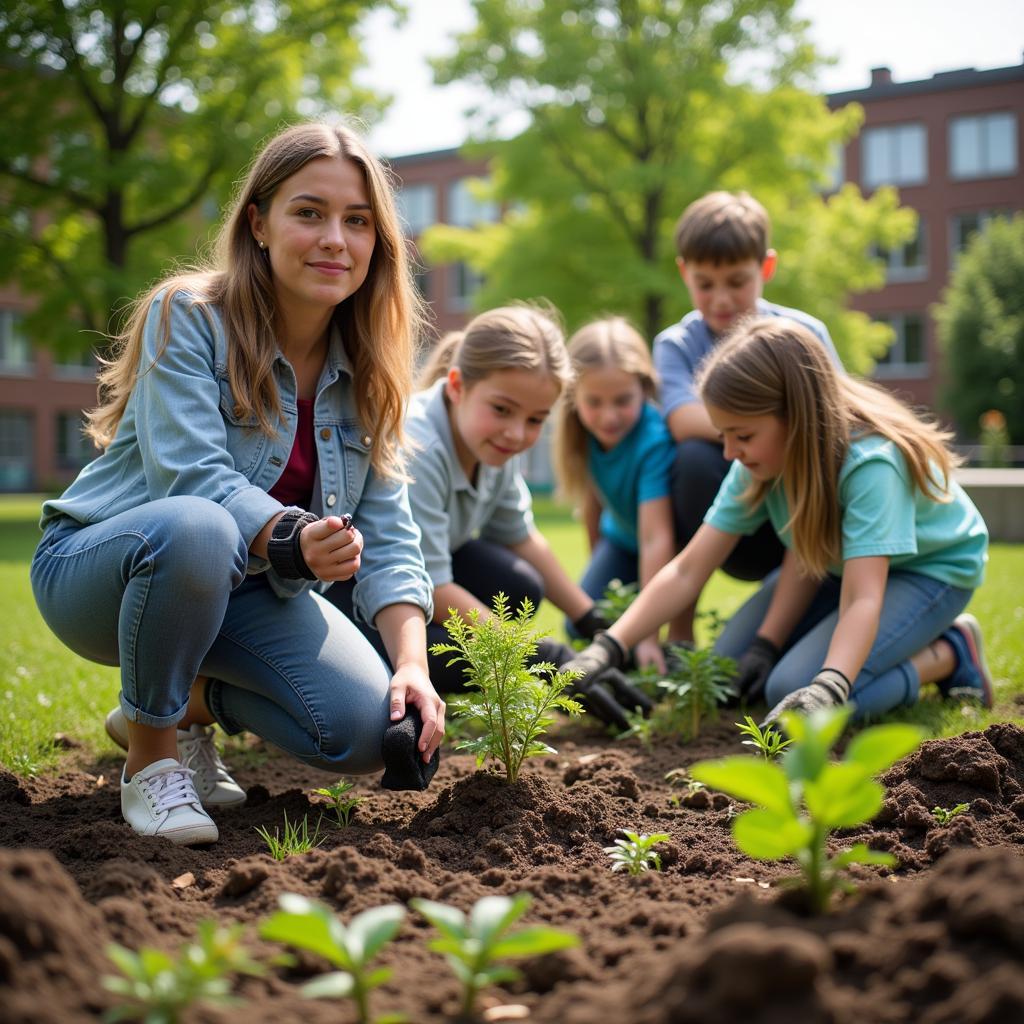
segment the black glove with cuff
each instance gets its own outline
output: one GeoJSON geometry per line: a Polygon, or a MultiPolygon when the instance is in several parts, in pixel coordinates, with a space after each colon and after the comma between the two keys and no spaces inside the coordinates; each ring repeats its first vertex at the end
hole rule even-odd
{"type": "Polygon", "coordinates": [[[316,580],[317,577],[307,565],[300,544],[300,534],[305,527],[319,521],[319,517],[313,513],[299,509],[288,509],[282,514],[273,527],[271,536],[267,543],[267,557],[271,565],[281,579],[299,579],[316,580]]]}
{"type": "Polygon", "coordinates": [[[653,709],[653,702],[630,682],[621,671],[629,654],[616,639],[606,632],[599,632],[592,643],[562,666],[562,670],[574,670],[583,674],[572,684],[572,695],[583,703],[587,710],[602,721],[620,730],[630,728],[626,711],[638,711],[648,718],[653,709]]]}
{"type": "Polygon", "coordinates": [[[423,727],[422,717],[416,705],[407,704],[405,716],[401,720],[389,724],[384,733],[382,744],[382,754],[385,770],[381,780],[382,788],[392,790],[425,790],[436,772],[440,758],[439,747],[428,762],[424,762],[418,747],[418,739],[423,727]]]}
{"type": "Polygon", "coordinates": [[[781,651],[772,641],[760,636],[755,636],[747,650],[739,659],[734,684],[740,701],[749,703],[756,702],[762,698],[766,681],[781,656],[781,651]]]}
{"type": "Polygon", "coordinates": [[[588,640],[593,640],[597,633],[608,629],[611,625],[597,609],[595,605],[572,623],[573,630],[581,637],[588,640]]]}
{"type": "Polygon", "coordinates": [[[791,711],[806,715],[819,710],[840,706],[848,700],[851,689],[851,683],[844,673],[834,668],[825,667],[819,671],[810,684],[794,691],[781,700],[769,713],[760,725],[762,729],[774,724],[784,712],[791,711]]]}

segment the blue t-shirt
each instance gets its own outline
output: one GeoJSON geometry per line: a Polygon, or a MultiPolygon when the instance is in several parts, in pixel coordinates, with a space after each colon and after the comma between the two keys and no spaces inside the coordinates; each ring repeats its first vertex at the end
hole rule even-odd
{"type": "MultiPolygon", "coordinates": [[[[842,561],[860,557],[888,556],[891,568],[918,573],[959,588],[974,589],[982,583],[989,536],[983,519],[969,497],[955,481],[950,481],[948,502],[935,502],[916,489],[904,457],[894,443],[874,433],[852,441],[839,473],[839,496],[842,513],[841,528],[842,561]]],[[[734,462],[705,518],[706,523],[728,533],[749,535],[768,520],[787,548],[792,546],[792,536],[786,528],[790,513],[781,481],[777,481],[757,507],[752,508],[740,498],[750,482],[750,473],[738,462],[734,462]]],[[[842,575],[842,564],[828,566],[831,574],[842,575]]]]}
{"type": "Polygon", "coordinates": [[[600,534],[631,553],[638,553],[638,508],[644,502],[668,496],[670,492],[669,475],[676,448],[656,406],[647,401],[633,429],[610,450],[604,450],[593,436],[588,435],[588,469],[603,507],[600,523],[600,534]]]}
{"type": "MultiPolygon", "coordinates": [[[[720,340],[710,329],[700,312],[694,310],[686,315],[681,321],[665,329],[656,336],[653,347],[653,358],[660,380],[660,399],[662,415],[667,419],[677,407],[701,401],[694,388],[694,379],[702,363],[720,340]]],[[[841,368],[841,362],[826,328],[822,322],[799,310],[788,308],[759,299],[756,308],[759,315],[787,317],[805,326],[820,339],[837,367],[841,368]]]]}

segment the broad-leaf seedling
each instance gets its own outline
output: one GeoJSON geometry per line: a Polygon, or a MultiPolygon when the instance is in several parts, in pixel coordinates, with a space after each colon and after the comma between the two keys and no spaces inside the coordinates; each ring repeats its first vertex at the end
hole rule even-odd
{"type": "Polygon", "coordinates": [[[280,910],[262,926],[260,933],[263,938],[316,954],[326,959],[339,970],[324,974],[303,985],[300,991],[306,998],[353,999],[359,1024],[397,1024],[405,1018],[393,1014],[371,1019],[369,1008],[369,993],[389,979],[393,971],[388,968],[369,969],[370,963],[397,932],[404,918],[405,909],[397,904],[375,907],[354,916],[346,927],[325,905],[295,894],[284,894],[279,899],[280,910]]]}
{"type": "Polygon", "coordinates": [[[307,853],[323,844],[327,837],[320,837],[321,815],[311,836],[309,829],[308,815],[304,815],[301,822],[290,822],[285,811],[283,836],[276,826],[272,835],[267,827],[259,826],[254,828],[267,845],[269,854],[277,861],[282,861],[294,854],[307,853]]]}
{"type": "Polygon", "coordinates": [[[714,654],[709,648],[692,650],[682,645],[673,645],[670,649],[671,658],[677,666],[669,678],[659,684],[672,701],[671,715],[676,727],[685,731],[692,740],[699,736],[702,718],[717,719],[718,707],[733,695],[732,681],[736,670],[735,660],[714,654]]]}
{"type": "Polygon", "coordinates": [[[356,807],[365,801],[363,797],[348,795],[354,787],[354,783],[343,779],[328,787],[318,788],[313,791],[315,794],[327,797],[331,803],[331,808],[334,812],[340,827],[348,827],[351,822],[351,816],[356,807]]]}
{"type": "Polygon", "coordinates": [[[795,856],[812,909],[824,912],[835,889],[850,888],[840,873],[853,863],[893,866],[897,861],[890,854],[872,851],[861,842],[829,859],[825,844],[832,829],[853,827],[870,821],[882,807],[885,789],[872,778],[915,749],[922,740],[922,729],[908,724],[888,724],[865,729],[852,739],[841,762],[830,761],[830,752],[841,735],[853,709],[848,705],[803,717],[790,713],[783,716],[783,726],[793,742],[776,763],[739,756],[700,762],[691,767],[690,774],[715,789],[760,806],[736,816],[732,826],[736,846],[751,857],[772,860],[795,856]]]}
{"type": "Polygon", "coordinates": [[[457,748],[475,754],[478,768],[490,757],[503,764],[508,783],[517,781],[523,761],[529,757],[557,752],[539,738],[553,722],[555,708],[578,716],[584,709],[565,692],[578,674],[558,671],[555,665],[543,663],[529,664],[536,653],[539,635],[531,630],[532,604],[526,599],[513,618],[504,594],[495,596],[494,614],[483,620],[475,609],[469,613],[468,621],[452,610],[445,624],[452,643],[432,645],[431,653],[454,655],[448,664],[465,663],[468,692],[451,699],[447,705],[453,716],[471,719],[480,734],[462,741],[457,748]]]}
{"type": "Polygon", "coordinates": [[[969,810],[970,803],[960,803],[949,809],[939,806],[935,806],[931,812],[933,816],[939,824],[944,826],[955,817],[969,810]]]}
{"type": "Polygon", "coordinates": [[[771,725],[762,730],[750,715],[745,715],[743,723],[736,723],[737,728],[749,739],[742,740],[742,744],[754,747],[769,761],[775,759],[784,749],[792,744],[792,740],[783,738],[781,732],[771,725]]]}
{"type": "Polygon", "coordinates": [[[410,899],[410,906],[424,916],[442,934],[429,945],[431,949],[444,955],[452,970],[463,986],[462,1017],[471,1019],[478,992],[487,985],[518,980],[521,974],[517,969],[497,962],[532,957],[579,945],[578,937],[570,933],[545,926],[535,926],[513,930],[512,926],[525,914],[531,903],[531,897],[524,893],[512,898],[501,896],[487,896],[478,900],[467,915],[457,908],[419,898],[410,899]]]}
{"type": "Polygon", "coordinates": [[[604,848],[604,852],[611,858],[613,872],[623,870],[632,876],[637,876],[651,869],[661,871],[661,856],[652,847],[671,839],[667,833],[641,834],[625,829],[620,829],[626,839],[615,839],[614,845],[604,848]]]}

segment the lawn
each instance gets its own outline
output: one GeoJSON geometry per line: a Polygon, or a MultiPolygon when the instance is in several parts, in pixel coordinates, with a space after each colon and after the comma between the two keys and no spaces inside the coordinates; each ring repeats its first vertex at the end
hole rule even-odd
{"type": "MultiPolygon", "coordinates": [[[[0,763],[21,775],[34,774],[55,764],[61,748],[55,737],[59,733],[99,750],[108,745],[102,723],[105,712],[116,703],[118,670],[86,662],[66,650],[48,630],[37,611],[28,580],[28,567],[38,536],[37,522],[40,499],[36,496],[0,497],[0,622],[5,623],[0,651],[0,763]]],[[[951,734],[986,724],[988,720],[1024,717],[1024,588],[1024,545],[994,545],[987,580],[971,606],[984,627],[990,666],[996,678],[997,706],[993,715],[929,700],[898,716],[921,721],[935,734],[951,734]]],[[[579,576],[587,555],[583,530],[567,511],[544,498],[536,502],[537,523],[572,575],[579,576]]],[[[704,593],[701,609],[714,609],[727,617],[751,590],[751,586],[717,575],[704,593]]],[[[537,618],[541,627],[561,636],[561,615],[545,602],[537,618]]]]}

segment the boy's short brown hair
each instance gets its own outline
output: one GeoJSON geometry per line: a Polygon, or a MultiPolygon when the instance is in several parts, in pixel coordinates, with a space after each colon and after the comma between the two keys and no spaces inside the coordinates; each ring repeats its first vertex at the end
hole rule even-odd
{"type": "Polygon", "coordinates": [[[762,263],[767,254],[770,222],[764,207],[746,192],[731,193],[726,191],[717,191],[706,195],[690,204],[684,211],[676,225],[675,241],[678,254],[684,262],[705,262],[716,265],[736,263],[752,259],[762,263]]]}

